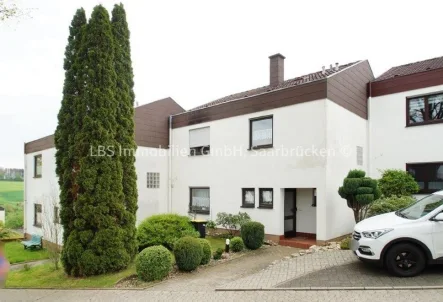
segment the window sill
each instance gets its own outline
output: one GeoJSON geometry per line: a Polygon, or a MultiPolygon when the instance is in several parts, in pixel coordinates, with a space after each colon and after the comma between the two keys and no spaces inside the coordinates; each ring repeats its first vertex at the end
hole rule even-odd
{"type": "Polygon", "coordinates": [[[240,206],[240,208],[255,208],[255,205],[247,206],[244,205],[240,206]]]}
{"type": "Polygon", "coordinates": [[[431,120],[433,121],[428,121],[417,123],[408,124],[407,123],[406,128],[420,126],[431,125],[435,124],[439,124],[443,123],[443,120],[431,120]]]}
{"type": "Polygon", "coordinates": [[[38,178],[42,178],[42,176],[40,174],[39,176],[35,176],[33,177],[34,179],[38,178]]]}
{"type": "Polygon", "coordinates": [[[199,214],[208,215],[211,213],[208,211],[188,211],[188,214],[199,214]]]}
{"type": "Polygon", "coordinates": [[[273,207],[267,206],[260,206],[256,208],[263,209],[273,209],[273,207]]]}
{"type": "Polygon", "coordinates": [[[246,150],[251,151],[263,149],[269,149],[273,148],[273,145],[262,145],[264,146],[259,146],[251,147],[248,149],[246,150]]]}
{"type": "Polygon", "coordinates": [[[37,224],[33,224],[34,227],[42,228],[42,225],[40,224],[41,225],[37,224]]]}

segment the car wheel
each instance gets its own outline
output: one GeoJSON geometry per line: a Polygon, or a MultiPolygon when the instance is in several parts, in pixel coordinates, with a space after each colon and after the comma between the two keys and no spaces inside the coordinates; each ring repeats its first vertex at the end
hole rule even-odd
{"type": "Polygon", "coordinates": [[[424,269],[426,265],[426,259],[424,254],[422,250],[418,247],[412,244],[406,243],[397,244],[390,248],[386,255],[385,261],[388,271],[392,274],[396,276],[403,277],[412,277],[417,275],[421,273],[424,269]]]}

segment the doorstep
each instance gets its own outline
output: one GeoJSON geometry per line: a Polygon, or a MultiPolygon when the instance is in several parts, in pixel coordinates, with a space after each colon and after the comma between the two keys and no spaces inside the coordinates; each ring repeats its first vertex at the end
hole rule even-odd
{"type": "Polygon", "coordinates": [[[279,245],[293,247],[295,248],[308,249],[312,246],[317,244],[317,243],[316,239],[309,238],[303,237],[294,237],[292,238],[283,238],[279,240],[279,245]]]}

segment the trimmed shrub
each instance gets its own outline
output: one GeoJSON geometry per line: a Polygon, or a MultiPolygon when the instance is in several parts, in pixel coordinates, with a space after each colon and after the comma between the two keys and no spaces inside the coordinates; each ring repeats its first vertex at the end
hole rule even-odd
{"type": "Polygon", "coordinates": [[[233,252],[239,252],[243,250],[244,248],[244,244],[242,238],[238,237],[234,237],[230,242],[230,245],[233,252]]]}
{"type": "Polygon", "coordinates": [[[344,238],[340,243],[340,248],[343,250],[348,250],[350,249],[350,245],[351,237],[346,237],[348,238],[344,238]]]}
{"type": "Polygon", "coordinates": [[[211,252],[211,246],[208,240],[200,238],[199,241],[201,245],[203,252],[203,256],[200,264],[203,265],[204,265],[210,262],[212,250],[211,252]]]}
{"type": "Polygon", "coordinates": [[[240,229],[244,223],[251,221],[251,219],[249,215],[245,212],[240,212],[237,214],[231,214],[224,212],[219,212],[218,214],[217,212],[216,224],[221,226],[228,231],[229,237],[232,238],[236,232],[239,227],[240,229]]]}
{"type": "Polygon", "coordinates": [[[191,271],[197,268],[201,264],[203,256],[203,249],[199,239],[191,237],[185,237],[176,241],[174,248],[174,254],[177,266],[180,270],[185,271],[191,271]]]}
{"type": "Polygon", "coordinates": [[[419,186],[411,174],[408,171],[391,169],[389,170],[384,170],[381,178],[379,181],[379,186],[382,193],[384,197],[399,196],[409,196],[419,191],[419,186]]]}
{"type": "Polygon", "coordinates": [[[258,222],[252,221],[244,224],[241,229],[241,236],[243,240],[245,246],[250,249],[253,250],[260,248],[263,244],[264,240],[264,225],[258,222]]]}
{"type": "Polygon", "coordinates": [[[373,203],[369,211],[369,216],[373,216],[382,214],[396,211],[407,207],[416,201],[413,197],[405,196],[400,197],[392,196],[393,197],[386,198],[382,198],[373,203]]]}
{"type": "Polygon", "coordinates": [[[192,225],[188,217],[175,214],[161,214],[157,215],[154,215],[144,220],[139,226],[137,230],[137,237],[139,244],[139,251],[149,246],[162,245],[171,250],[173,250],[175,241],[186,236],[198,238],[199,234],[192,225]]]}
{"type": "Polygon", "coordinates": [[[162,280],[168,275],[171,270],[172,266],[172,260],[171,253],[165,247],[161,246],[153,246],[147,248],[140,252],[136,258],[136,271],[139,279],[146,281],[162,280]]]}
{"type": "Polygon", "coordinates": [[[222,255],[224,251],[222,248],[219,248],[214,252],[213,257],[214,260],[218,260],[221,259],[222,255]]]}

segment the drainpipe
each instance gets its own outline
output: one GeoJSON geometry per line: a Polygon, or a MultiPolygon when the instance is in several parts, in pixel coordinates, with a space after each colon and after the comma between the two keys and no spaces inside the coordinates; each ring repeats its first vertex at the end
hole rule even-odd
{"type": "Polygon", "coordinates": [[[24,152],[24,172],[23,177],[24,185],[23,200],[24,214],[24,218],[23,233],[25,234],[27,230],[27,197],[26,199],[27,193],[27,167],[26,152],[24,152]]]}
{"type": "Polygon", "coordinates": [[[369,82],[369,87],[368,108],[368,125],[367,123],[368,127],[367,148],[367,161],[368,171],[369,177],[375,177],[372,174],[371,165],[372,167],[371,154],[371,132],[371,121],[370,117],[371,99],[372,99],[371,94],[372,82],[369,82]]]}
{"type": "Polygon", "coordinates": [[[172,150],[172,115],[170,115],[169,118],[169,143],[168,162],[168,212],[172,213],[172,150]]]}

